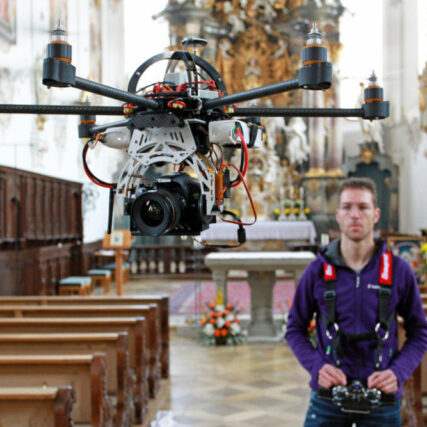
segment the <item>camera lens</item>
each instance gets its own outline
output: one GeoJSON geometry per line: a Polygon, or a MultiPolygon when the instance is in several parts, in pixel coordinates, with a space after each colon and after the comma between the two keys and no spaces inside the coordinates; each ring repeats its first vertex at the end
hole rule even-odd
{"type": "Polygon", "coordinates": [[[146,200],[144,204],[141,209],[141,215],[145,220],[148,226],[156,227],[160,225],[164,217],[164,211],[162,207],[158,202],[151,200],[146,200]]]}
{"type": "Polygon", "coordinates": [[[137,228],[145,235],[152,236],[158,236],[163,234],[174,228],[179,222],[182,215],[183,207],[179,197],[165,189],[162,188],[158,190],[147,191],[137,198],[133,204],[131,213],[132,219],[137,228]]]}

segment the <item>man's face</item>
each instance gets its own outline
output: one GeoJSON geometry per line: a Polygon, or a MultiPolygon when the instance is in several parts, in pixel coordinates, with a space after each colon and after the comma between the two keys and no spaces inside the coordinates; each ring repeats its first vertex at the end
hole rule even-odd
{"type": "Polygon", "coordinates": [[[371,192],[366,189],[355,189],[349,188],[344,190],[341,194],[339,202],[339,206],[336,212],[336,219],[339,225],[341,231],[349,240],[360,241],[366,238],[373,232],[374,226],[378,221],[380,216],[380,210],[374,207],[373,196],[371,192]]]}

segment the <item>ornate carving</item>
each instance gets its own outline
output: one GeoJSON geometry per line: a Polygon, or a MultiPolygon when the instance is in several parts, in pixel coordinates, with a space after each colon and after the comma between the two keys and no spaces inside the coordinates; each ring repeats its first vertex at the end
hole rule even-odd
{"type": "MultiPolygon", "coordinates": [[[[290,55],[288,44],[288,38],[277,34],[273,36],[273,32],[269,32],[255,20],[248,28],[241,32],[232,45],[228,38],[219,39],[216,66],[226,82],[228,91],[233,93],[293,78],[298,69],[299,59],[298,55],[290,55]]],[[[276,104],[289,105],[294,98],[291,92],[273,96],[276,104]]]]}
{"type": "Polygon", "coordinates": [[[371,163],[375,156],[374,152],[369,148],[362,148],[361,153],[360,155],[364,163],[368,164],[371,163]]]}
{"type": "Polygon", "coordinates": [[[310,168],[308,172],[305,175],[305,177],[322,177],[326,176],[326,172],[324,168],[310,168]]]}
{"type": "Polygon", "coordinates": [[[413,427],[423,425],[423,421],[421,397],[421,366],[418,367],[407,381],[403,385],[403,392],[401,408],[402,420],[402,426],[413,427]]]}
{"type": "Polygon", "coordinates": [[[70,386],[62,386],[58,388],[57,395],[53,403],[55,424],[57,426],[72,427],[74,424],[72,411],[73,405],[76,401],[74,389],[70,386]]]}
{"type": "Polygon", "coordinates": [[[133,418],[131,410],[133,407],[133,393],[129,379],[129,353],[128,336],[126,332],[121,332],[119,335],[117,345],[117,359],[118,391],[115,417],[114,420],[116,426],[125,426],[132,425],[133,418]]]}
{"type": "Polygon", "coordinates": [[[136,355],[135,366],[135,374],[136,378],[134,391],[135,413],[135,422],[141,425],[143,421],[148,408],[148,364],[146,347],[145,318],[138,318],[135,327],[135,348],[136,355]]]}
{"type": "Polygon", "coordinates": [[[106,376],[106,361],[105,354],[101,353],[94,353],[91,369],[91,397],[92,421],[96,427],[104,426],[109,427],[113,425],[113,410],[112,403],[107,393],[106,376]]]}
{"type": "Polygon", "coordinates": [[[314,180],[310,180],[307,182],[307,186],[310,192],[314,194],[315,193],[321,189],[321,182],[318,180],[316,180],[312,179],[314,180]]]}
{"type": "MultiPolygon", "coordinates": [[[[280,195],[280,190],[283,186],[283,173],[280,167],[280,161],[274,149],[270,147],[263,149],[253,150],[250,157],[248,171],[246,177],[246,182],[251,192],[257,214],[258,220],[268,220],[272,216],[274,208],[278,207],[280,195]]],[[[249,203],[245,189],[240,186],[235,188],[231,202],[233,208],[239,210],[241,217],[247,219],[252,218],[252,210],[249,203]]],[[[238,157],[240,154],[235,153],[236,158],[234,163],[238,162],[238,157]]]]}

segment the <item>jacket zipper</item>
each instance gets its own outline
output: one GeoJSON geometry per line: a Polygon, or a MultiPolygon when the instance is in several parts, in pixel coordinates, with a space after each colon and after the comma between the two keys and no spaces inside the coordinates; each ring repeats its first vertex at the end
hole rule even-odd
{"type": "MultiPolygon", "coordinates": [[[[361,302],[361,297],[359,287],[360,289],[360,272],[356,273],[356,306],[357,312],[356,317],[356,334],[360,334],[360,324],[361,318],[360,320],[361,310],[361,306],[360,308],[361,302]]],[[[358,373],[360,377],[361,374],[361,370],[362,369],[358,368],[358,373]]]]}

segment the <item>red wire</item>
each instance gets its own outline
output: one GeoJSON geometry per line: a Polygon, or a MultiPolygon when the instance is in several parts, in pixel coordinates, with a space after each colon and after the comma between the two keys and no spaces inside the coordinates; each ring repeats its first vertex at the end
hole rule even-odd
{"type": "MultiPolygon", "coordinates": [[[[114,185],[104,184],[100,182],[94,177],[91,174],[84,164],[83,163],[83,167],[86,174],[91,181],[95,184],[102,187],[107,188],[114,188],[114,185]]],[[[85,158],[89,147],[89,145],[86,145],[84,149],[84,156],[85,158]]]]}
{"type": "MultiPolygon", "coordinates": [[[[254,215],[254,221],[250,223],[245,223],[231,220],[227,220],[220,215],[219,215],[221,220],[225,222],[231,223],[239,225],[244,225],[249,226],[255,224],[257,220],[257,215],[253,200],[249,190],[242,174],[238,168],[233,164],[230,165],[235,168],[240,177],[241,181],[244,185],[247,194],[249,198],[254,215]]],[[[226,190],[228,188],[224,187],[219,196],[217,200],[217,205],[219,211],[220,208],[220,201],[222,196],[226,190]]]]}
{"type": "Polygon", "coordinates": [[[241,140],[242,148],[244,151],[244,161],[243,170],[240,175],[239,179],[235,183],[231,185],[231,187],[235,187],[241,183],[242,179],[245,175],[248,167],[248,161],[249,157],[247,145],[245,141],[244,137],[240,129],[237,129],[236,132],[240,139],[241,140]]]}
{"type": "MultiPolygon", "coordinates": [[[[214,90],[216,90],[216,85],[214,81],[212,80],[202,80],[197,82],[199,83],[197,84],[207,84],[209,89],[214,90]]],[[[177,87],[176,91],[181,91],[186,90],[184,89],[190,85],[188,84],[190,83],[186,82],[177,87]]],[[[195,83],[196,82],[191,82],[191,85],[194,85],[195,83]]]]}

